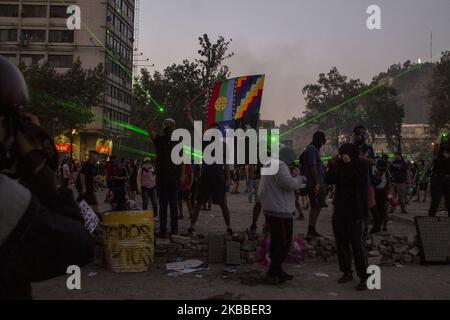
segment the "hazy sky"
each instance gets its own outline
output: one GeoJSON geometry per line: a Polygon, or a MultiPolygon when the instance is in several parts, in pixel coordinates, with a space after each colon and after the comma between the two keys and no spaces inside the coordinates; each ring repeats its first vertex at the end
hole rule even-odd
{"type": "Polygon", "coordinates": [[[375,74],[386,70],[391,64],[408,60],[416,61],[420,58],[425,61],[430,59],[430,31],[433,30],[435,58],[442,51],[450,48],[450,0],[238,0],[141,0],[140,29],[140,49],[155,65],[156,70],[162,70],[171,63],[179,63],[186,58],[193,60],[197,54],[199,36],[207,32],[212,39],[219,35],[233,39],[231,49],[236,55],[228,61],[233,77],[254,74],[266,74],[266,82],[262,108],[262,118],[275,120],[279,124],[295,116],[301,116],[305,104],[301,90],[306,84],[317,81],[319,73],[327,72],[335,65],[343,74],[369,82],[375,74]],[[368,5],[375,4],[381,6],[382,30],[369,31],[366,26],[368,5]]]}

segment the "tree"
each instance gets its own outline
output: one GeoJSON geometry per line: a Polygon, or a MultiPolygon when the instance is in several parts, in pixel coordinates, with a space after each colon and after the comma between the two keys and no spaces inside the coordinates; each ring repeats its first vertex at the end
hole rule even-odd
{"type": "Polygon", "coordinates": [[[206,34],[199,38],[200,49],[197,53],[201,56],[193,62],[185,60],[180,64],[173,64],[169,66],[162,72],[156,71],[152,74],[146,69],[142,69],[140,77],[135,85],[134,92],[134,101],[131,120],[134,125],[145,128],[152,119],[156,117],[173,118],[181,128],[187,126],[185,122],[183,111],[183,107],[197,97],[198,98],[192,107],[195,117],[200,120],[205,120],[206,116],[206,106],[207,91],[213,84],[219,81],[225,80],[230,74],[229,68],[224,63],[225,60],[233,56],[233,53],[229,54],[228,49],[230,42],[221,37],[213,44],[209,38],[206,34]],[[161,103],[165,106],[165,110],[161,113],[154,107],[154,103],[148,100],[147,92],[152,95],[153,99],[161,103]]]}
{"type": "MultiPolygon", "coordinates": [[[[191,107],[195,118],[202,121],[206,121],[207,110],[206,106],[209,88],[215,83],[227,79],[230,75],[229,68],[224,64],[225,60],[233,56],[233,53],[228,53],[228,48],[231,41],[225,41],[224,37],[219,37],[213,44],[206,34],[199,38],[200,51],[198,51],[199,57],[193,61],[185,60],[180,64],[173,64],[165,68],[162,72],[156,71],[152,74],[146,69],[141,69],[141,76],[135,81],[134,90],[134,98],[131,117],[131,124],[141,128],[146,128],[150,121],[156,118],[171,118],[175,120],[179,127],[189,128],[190,124],[186,122],[183,109],[187,104],[195,100],[191,107]],[[148,95],[163,106],[164,112],[159,111],[154,102],[149,99],[148,95]]],[[[125,142],[136,149],[151,150],[149,139],[143,139],[130,131],[130,138],[125,142]]]]}
{"type": "Polygon", "coordinates": [[[435,133],[437,133],[441,130],[450,126],[450,51],[446,51],[442,53],[441,60],[435,66],[431,84],[428,90],[429,90],[428,98],[431,104],[429,123],[435,133]]]}
{"type": "MultiPolygon", "coordinates": [[[[363,99],[362,117],[361,122],[368,130],[374,140],[376,136],[385,136],[388,145],[392,150],[396,150],[400,148],[399,144],[399,140],[401,140],[401,131],[403,120],[405,115],[403,106],[398,104],[396,99],[397,93],[394,87],[386,85],[376,89],[363,99]]],[[[379,83],[375,79],[371,86],[375,86],[379,83]]]]}
{"type": "Polygon", "coordinates": [[[58,73],[47,64],[39,65],[35,65],[27,67],[23,65],[20,66],[28,85],[30,93],[30,102],[27,110],[39,117],[45,130],[54,136],[64,133],[73,129],[82,129],[94,120],[94,115],[91,111],[92,107],[101,105],[103,100],[105,77],[103,65],[100,65],[93,69],[86,70],[82,68],[81,62],[78,59],[73,65],[71,69],[62,74],[58,73]]]}
{"type": "MultiPolygon", "coordinates": [[[[305,114],[308,119],[318,117],[317,122],[320,128],[325,128],[334,146],[338,147],[342,141],[350,141],[354,126],[361,125],[366,127],[373,138],[378,135],[384,135],[392,148],[398,146],[404,115],[404,107],[398,104],[396,98],[397,94],[395,89],[389,84],[380,87],[378,84],[394,73],[398,74],[403,67],[399,64],[391,66],[387,73],[382,73],[374,79],[370,87],[359,80],[351,79],[341,74],[335,67],[327,74],[320,74],[318,82],[304,87],[303,92],[306,96],[306,110],[305,114]],[[337,106],[341,107],[321,117],[323,113],[337,106]],[[361,94],[377,86],[379,86],[365,95],[361,94]]],[[[409,67],[410,63],[406,62],[404,67],[409,67]]]]}
{"type": "MultiPolygon", "coordinates": [[[[364,90],[365,86],[361,81],[352,79],[340,74],[337,68],[332,68],[328,74],[323,73],[319,75],[319,79],[316,84],[309,84],[302,89],[305,96],[306,106],[305,116],[310,119],[321,115],[332,108],[342,104],[354,97],[364,90]]],[[[322,128],[327,128],[327,133],[331,138],[334,146],[339,146],[340,138],[344,137],[348,139],[355,125],[360,123],[362,117],[360,108],[358,110],[358,103],[354,102],[350,102],[339,109],[339,112],[332,112],[323,117],[317,119],[317,124],[322,128]]]]}

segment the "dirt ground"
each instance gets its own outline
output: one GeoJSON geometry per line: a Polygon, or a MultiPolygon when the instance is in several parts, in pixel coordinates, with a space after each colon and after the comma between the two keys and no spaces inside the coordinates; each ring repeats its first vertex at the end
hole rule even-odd
{"type": "MultiPolygon", "coordinates": [[[[357,282],[341,286],[336,282],[340,275],[337,264],[322,264],[286,265],[286,271],[295,276],[294,281],[275,287],[258,284],[258,280],[264,273],[264,268],[258,264],[239,267],[236,273],[231,274],[225,280],[220,275],[227,266],[221,265],[211,265],[210,270],[174,278],[169,276],[164,264],[157,264],[150,267],[149,272],[137,274],[113,274],[92,264],[82,269],[82,290],[68,291],[66,284],[67,276],[54,279],[33,285],[34,297],[39,300],[56,299],[68,300],[72,299],[89,300],[112,299],[141,300],[185,300],[223,299],[230,300],[310,300],[319,299],[335,300],[410,299],[450,299],[450,266],[426,266],[414,265],[382,267],[381,273],[382,290],[357,292],[353,289],[357,282]],[[329,278],[317,277],[316,273],[325,273],[329,278]]],[[[228,196],[232,215],[232,225],[235,231],[243,231],[250,225],[252,208],[245,194],[228,196]]],[[[394,216],[389,226],[389,231],[397,235],[415,236],[416,232],[413,222],[414,215],[426,215],[427,205],[412,203],[409,208],[409,216],[394,216]]],[[[216,206],[211,212],[202,212],[196,232],[205,235],[209,232],[225,232],[225,227],[220,211],[216,206]]],[[[331,209],[324,209],[319,222],[318,231],[325,235],[332,236],[331,223],[331,209]]],[[[306,232],[306,221],[295,221],[295,234],[306,232]]],[[[180,222],[180,233],[186,232],[189,222],[185,219],[180,222]]],[[[104,192],[98,194],[99,199],[104,199],[104,192]]],[[[103,211],[109,209],[102,204],[103,211]]],[[[137,203],[141,203],[138,195],[137,203]]]]}

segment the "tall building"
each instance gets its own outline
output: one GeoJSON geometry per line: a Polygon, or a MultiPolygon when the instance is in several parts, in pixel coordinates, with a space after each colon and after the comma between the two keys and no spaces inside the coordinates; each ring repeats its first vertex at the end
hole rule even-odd
{"type": "MultiPolygon", "coordinates": [[[[112,152],[113,142],[123,134],[122,130],[105,119],[128,123],[131,111],[132,91],[133,49],[134,38],[135,0],[20,0],[16,1],[0,0],[0,54],[16,64],[32,65],[47,62],[59,72],[64,72],[79,58],[84,68],[92,68],[101,63],[105,66],[107,74],[106,80],[107,84],[103,104],[94,107],[95,121],[87,126],[80,134],[75,133],[73,150],[75,158],[83,159],[89,150],[96,149],[106,154],[112,152]],[[80,30],[68,30],[67,20],[71,14],[66,13],[69,5],[76,5],[80,7],[82,24],[80,30]]],[[[63,154],[70,151],[69,136],[72,131],[69,127],[67,137],[58,137],[58,147],[63,154]]]]}

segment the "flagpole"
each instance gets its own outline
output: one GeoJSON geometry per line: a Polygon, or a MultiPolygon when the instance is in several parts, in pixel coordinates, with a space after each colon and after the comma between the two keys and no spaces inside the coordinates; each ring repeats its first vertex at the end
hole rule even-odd
{"type": "Polygon", "coordinates": [[[208,93],[210,90],[214,85],[210,85],[198,95],[187,103],[184,108],[184,110],[191,107],[198,99],[208,93]]]}

